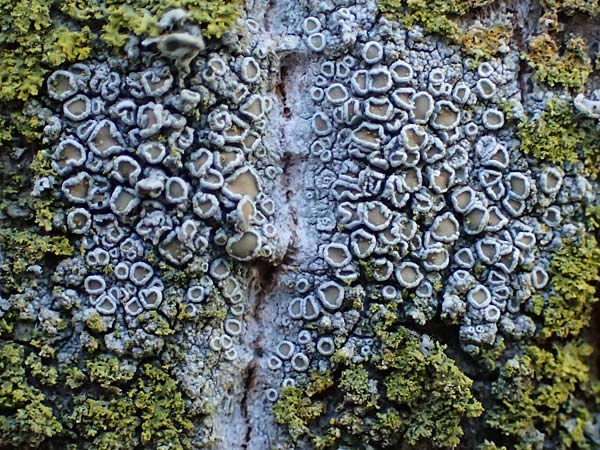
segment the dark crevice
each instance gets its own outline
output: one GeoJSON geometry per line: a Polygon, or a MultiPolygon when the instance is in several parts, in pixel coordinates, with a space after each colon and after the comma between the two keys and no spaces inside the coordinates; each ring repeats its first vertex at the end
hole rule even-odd
{"type": "Polygon", "coordinates": [[[256,384],[256,364],[253,360],[248,367],[246,371],[244,382],[244,387],[243,394],[240,405],[242,416],[246,423],[246,431],[241,446],[244,449],[248,448],[252,433],[252,427],[248,419],[248,412],[249,408],[248,401],[248,394],[253,388],[256,384]]]}
{"type": "Polygon", "coordinates": [[[271,30],[271,24],[272,20],[273,12],[276,8],[276,0],[269,0],[267,5],[264,24],[265,31],[268,32],[271,30]]]}

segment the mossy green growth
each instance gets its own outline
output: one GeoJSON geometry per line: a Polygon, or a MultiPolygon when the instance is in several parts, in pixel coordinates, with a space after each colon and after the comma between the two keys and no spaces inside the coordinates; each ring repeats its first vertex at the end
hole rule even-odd
{"type": "Polygon", "coordinates": [[[564,13],[568,15],[573,15],[577,13],[582,13],[594,17],[600,13],[600,1],[596,0],[541,0],[540,3],[544,10],[554,13],[564,13]]]}
{"type": "Polygon", "coordinates": [[[573,162],[583,159],[590,171],[596,170],[594,162],[597,158],[600,141],[600,134],[591,120],[576,118],[572,105],[556,100],[550,100],[547,105],[545,111],[536,119],[524,118],[518,125],[517,134],[521,143],[521,148],[525,154],[532,156],[542,161],[546,161],[558,165],[562,165],[567,162],[573,162]]]}
{"type": "Polygon", "coordinates": [[[592,65],[588,54],[589,50],[585,41],[581,38],[572,38],[567,40],[564,47],[564,51],[559,52],[559,47],[556,41],[551,35],[546,33],[533,37],[529,44],[530,52],[524,56],[534,71],[535,78],[539,82],[547,84],[551,87],[560,86],[578,91],[583,89],[588,78],[592,71],[592,65]]]}
{"type": "Polygon", "coordinates": [[[401,20],[408,29],[417,24],[423,27],[426,32],[439,34],[447,38],[453,43],[459,44],[467,54],[478,59],[489,59],[502,49],[507,48],[511,35],[510,29],[507,25],[499,23],[486,28],[473,26],[463,30],[454,19],[465,15],[477,8],[494,3],[495,0],[453,0],[449,1],[439,0],[379,0],[379,10],[384,14],[392,19],[401,20]]]}
{"type": "Polygon", "coordinates": [[[244,3],[240,0],[167,0],[159,2],[151,0],[106,0],[109,12],[106,16],[106,22],[102,30],[102,40],[116,47],[121,47],[127,42],[128,34],[132,33],[136,35],[147,34],[155,37],[160,31],[157,24],[163,14],[171,8],[182,8],[188,11],[193,19],[203,27],[203,35],[210,38],[219,38],[233,25],[244,3]]]}
{"type": "Polygon", "coordinates": [[[41,235],[35,231],[27,230],[13,230],[4,228],[0,228],[0,247],[6,257],[6,261],[0,267],[0,272],[6,271],[15,274],[23,273],[29,266],[41,262],[47,255],[60,256],[69,256],[73,254],[74,248],[65,236],[57,236],[41,235]]]}
{"type": "Polygon", "coordinates": [[[278,423],[285,425],[294,441],[302,438],[310,440],[315,449],[331,449],[346,446],[353,448],[375,447],[412,449],[429,448],[457,448],[463,433],[461,424],[464,417],[477,417],[483,413],[481,404],[476,400],[471,391],[472,382],[444,352],[445,347],[436,342],[430,351],[422,352],[419,337],[404,327],[400,327],[395,331],[381,331],[377,333],[381,344],[381,352],[370,361],[359,365],[341,361],[336,371],[327,376],[327,382],[319,382],[319,388],[314,388],[315,380],[311,380],[307,386],[284,389],[281,397],[276,404],[274,410],[278,423]],[[324,416],[324,410],[333,412],[324,416]]]}
{"type": "Polygon", "coordinates": [[[41,0],[0,0],[0,9],[3,13],[0,19],[0,102],[17,99],[24,100],[36,95],[50,69],[66,62],[87,59],[91,52],[90,42],[91,30],[87,27],[80,27],[73,29],[59,23],[53,15],[53,9],[61,2],[41,0]]]}
{"type": "Polygon", "coordinates": [[[0,448],[36,448],[47,439],[54,437],[62,432],[63,426],[55,416],[47,397],[40,388],[31,383],[36,377],[40,375],[39,371],[35,372],[37,364],[29,358],[25,346],[15,343],[0,342],[0,408],[2,412],[0,416],[0,448]]]}
{"type": "Polygon", "coordinates": [[[130,34],[156,36],[159,32],[157,24],[164,12],[175,7],[187,9],[191,15],[203,28],[203,34],[208,37],[219,37],[234,24],[242,7],[242,0],[167,0],[159,2],[146,0],[0,0],[0,11],[4,12],[0,20],[0,101],[25,100],[37,95],[46,77],[51,70],[65,63],[84,60],[99,49],[98,44],[102,42],[120,50],[127,42],[130,34]]]}
{"type": "Polygon", "coordinates": [[[580,242],[564,241],[560,250],[553,255],[550,271],[550,281],[553,291],[548,300],[541,308],[543,323],[539,333],[543,340],[554,336],[563,338],[578,336],[584,327],[588,327],[591,319],[593,305],[599,300],[596,294],[596,286],[600,278],[600,249],[593,235],[584,235],[580,242]]]}
{"type": "MultiPolygon", "coordinates": [[[[141,369],[139,375],[132,385],[124,385],[122,395],[109,395],[104,398],[95,396],[80,396],[75,399],[75,408],[66,420],[69,426],[88,442],[82,448],[98,450],[109,450],[141,448],[157,448],[175,450],[191,449],[191,440],[190,435],[193,425],[186,409],[185,402],[176,380],[156,364],[147,363],[141,369]]],[[[119,362],[112,359],[106,359],[101,367],[96,366],[95,373],[103,373],[102,378],[107,382],[125,383],[129,377],[113,379],[118,370],[119,362]]]]}
{"type": "Polygon", "coordinates": [[[132,380],[135,375],[136,369],[135,365],[129,364],[122,359],[109,355],[101,355],[96,358],[86,361],[86,367],[91,381],[98,384],[105,389],[113,389],[120,395],[121,389],[117,386],[122,386],[132,380]]]}
{"type": "Polygon", "coordinates": [[[500,432],[515,450],[532,450],[544,447],[544,442],[553,442],[552,448],[563,450],[570,449],[590,450],[595,447],[590,445],[583,433],[583,427],[590,415],[577,399],[587,388],[589,368],[586,363],[586,359],[592,352],[591,346],[582,343],[570,342],[565,344],[554,344],[547,350],[534,346],[527,347],[522,355],[511,358],[503,365],[498,379],[492,386],[492,403],[486,414],[486,423],[492,428],[500,432]],[[560,431],[559,426],[564,426],[567,422],[571,422],[571,432],[560,431]]]}
{"type": "Polygon", "coordinates": [[[504,446],[497,446],[495,442],[486,439],[486,440],[475,449],[477,450],[506,450],[508,449],[504,446]]]}

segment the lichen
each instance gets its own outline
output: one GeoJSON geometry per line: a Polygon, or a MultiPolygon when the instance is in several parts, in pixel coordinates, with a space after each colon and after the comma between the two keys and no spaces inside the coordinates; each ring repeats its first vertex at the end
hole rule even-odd
{"type": "Polygon", "coordinates": [[[533,119],[523,118],[518,125],[517,135],[520,141],[523,152],[540,160],[563,166],[567,162],[574,162],[581,159],[587,162],[586,167],[591,171],[595,170],[594,159],[597,154],[596,148],[600,142],[600,136],[595,126],[588,120],[576,117],[572,107],[566,103],[556,100],[550,100],[540,116],[533,119]]]}
{"type": "Polygon", "coordinates": [[[591,60],[588,55],[587,43],[581,38],[571,38],[566,41],[564,51],[560,52],[556,40],[548,34],[542,34],[533,38],[530,42],[530,51],[524,56],[533,69],[537,81],[552,86],[561,86],[578,91],[582,90],[592,70],[591,60]]]}
{"type": "Polygon", "coordinates": [[[25,100],[37,95],[48,72],[64,63],[85,60],[104,43],[121,50],[131,35],[158,35],[157,23],[163,13],[171,8],[180,7],[189,9],[194,19],[203,26],[205,36],[219,38],[232,26],[239,14],[241,2],[237,0],[233,2],[221,0],[202,1],[198,0],[172,0],[160,2],[148,1],[127,2],[111,0],[98,2],[87,0],[53,1],[40,1],[0,0],[0,10],[5,12],[0,20],[0,101],[25,100]],[[93,36],[101,30],[101,42],[93,36]]]}
{"type": "Polygon", "coordinates": [[[418,23],[426,32],[438,34],[447,38],[453,43],[459,44],[464,52],[478,60],[488,59],[500,52],[506,50],[511,36],[510,26],[503,23],[497,23],[485,28],[478,25],[467,26],[464,30],[456,19],[466,15],[476,9],[494,3],[495,0],[464,0],[442,1],[408,0],[379,0],[379,10],[390,18],[402,21],[409,29],[418,23]]]}
{"type": "Polygon", "coordinates": [[[491,389],[492,399],[485,415],[486,424],[503,435],[502,443],[510,443],[515,450],[533,450],[549,442],[557,449],[590,449],[595,448],[584,432],[598,406],[594,401],[596,397],[590,378],[589,358],[593,348],[582,340],[582,330],[590,325],[593,305],[598,301],[594,288],[600,277],[600,251],[593,235],[584,235],[580,241],[565,240],[560,250],[553,255],[550,271],[551,292],[546,296],[534,296],[530,302],[530,311],[541,317],[542,321],[535,339],[522,345],[517,355],[505,359],[499,354],[499,374],[491,389]]]}
{"type": "Polygon", "coordinates": [[[600,249],[597,245],[597,240],[591,235],[582,237],[581,242],[565,241],[559,251],[553,256],[550,273],[551,277],[552,292],[547,300],[537,297],[537,308],[544,322],[540,330],[540,338],[545,339],[555,336],[564,338],[578,336],[584,328],[590,324],[593,305],[599,300],[596,294],[596,285],[600,278],[600,249]]]}
{"type": "Polygon", "coordinates": [[[90,39],[90,28],[84,27],[73,31],[55,21],[52,16],[54,6],[58,2],[1,0],[0,8],[4,13],[0,21],[0,85],[0,102],[17,99],[25,100],[38,94],[41,85],[50,67],[55,67],[63,63],[87,58],[91,54],[90,39]]]}
{"type": "Polygon", "coordinates": [[[600,12],[600,2],[597,0],[541,0],[541,4],[546,13],[550,12],[554,14],[561,13],[568,15],[573,15],[579,13],[583,13],[595,18],[600,12]]]}
{"type": "Polygon", "coordinates": [[[7,448],[35,448],[47,439],[60,434],[64,427],[55,416],[52,408],[46,395],[30,381],[30,376],[27,369],[27,352],[24,346],[16,343],[2,342],[0,346],[0,407],[2,411],[0,418],[0,446],[7,448]]]}
{"type": "Polygon", "coordinates": [[[527,347],[523,354],[509,359],[502,367],[499,378],[493,385],[491,390],[494,401],[486,413],[486,421],[488,425],[510,439],[516,450],[533,450],[551,439],[555,440],[555,448],[564,449],[575,448],[584,449],[591,448],[582,433],[557,433],[559,426],[563,425],[575,415],[586,414],[578,410],[577,394],[581,395],[588,381],[589,368],[585,361],[592,351],[591,345],[573,342],[565,344],[556,344],[547,350],[534,346],[527,347]]]}
{"type": "Polygon", "coordinates": [[[324,449],[335,448],[340,445],[353,445],[362,448],[369,445],[380,445],[386,448],[421,448],[426,441],[434,448],[456,448],[463,433],[461,424],[464,417],[478,417],[482,412],[482,408],[471,392],[471,381],[444,352],[444,347],[437,342],[429,353],[422,353],[417,335],[401,326],[397,331],[380,331],[378,336],[382,344],[381,354],[374,356],[372,363],[359,365],[341,362],[339,369],[315,388],[315,379],[310,380],[308,386],[285,388],[273,411],[278,423],[285,425],[293,439],[309,438],[316,448],[324,449]],[[336,412],[325,421],[318,421],[325,410],[336,412]]]}
{"type": "Polygon", "coordinates": [[[0,228],[0,247],[7,257],[0,269],[9,273],[16,274],[23,273],[29,267],[34,264],[41,262],[46,255],[63,256],[68,256],[72,254],[74,249],[68,239],[64,236],[41,236],[37,233],[31,230],[21,230],[17,231],[8,229],[0,228]],[[11,249],[18,249],[18,252],[11,251],[11,249]]]}
{"type": "MultiPolygon", "coordinates": [[[[98,398],[82,396],[76,398],[73,411],[68,418],[68,423],[76,429],[83,438],[89,439],[91,449],[130,449],[139,446],[180,450],[192,448],[188,434],[192,428],[192,422],[186,412],[185,404],[177,382],[167,373],[158,366],[146,363],[140,370],[140,377],[127,389],[123,388],[123,394],[112,397],[98,398]]],[[[108,360],[110,365],[99,372],[115,373],[114,369],[121,363],[108,360]]],[[[110,380],[103,376],[107,382],[126,382],[130,376],[113,379],[114,375],[109,375],[110,380]]]]}

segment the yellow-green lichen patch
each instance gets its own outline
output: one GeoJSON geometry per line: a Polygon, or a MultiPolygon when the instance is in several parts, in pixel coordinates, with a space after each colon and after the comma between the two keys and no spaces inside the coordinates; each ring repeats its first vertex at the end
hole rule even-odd
{"type": "Polygon", "coordinates": [[[30,1],[8,0],[0,0],[0,9],[3,13],[0,22],[0,102],[16,99],[25,100],[31,96],[37,95],[49,69],[65,62],[88,58],[92,50],[89,44],[91,30],[83,26],[73,30],[53,20],[53,9],[58,2],[34,0],[30,1]]]}
{"type": "Polygon", "coordinates": [[[593,162],[598,154],[597,148],[600,143],[600,135],[592,121],[576,117],[571,105],[557,100],[553,100],[547,103],[546,109],[538,118],[532,119],[525,118],[519,123],[517,133],[521,143],[521,148],[524,153],[540,160],[549,162],[558,165],[562,165],[567,162],[574,162],[580,159],[586,161],[586,167],[591,170],[595,170],[593,162]]]}
{"type": "Polygon", "coordinates": [[[586,14],[593,17],[598,15],[600,12],[600,2],[597,0],[541,0],[541,5],[545,11],[555,13],[563,13],[568,15],[572,15],[578,13],[586,14]]]}
{"type": "Polygon", "coordinates": [[[3,412],[0,416],[0,447],[7,448],[36,448],[47,439],[52,437],[62,432],[63,428],[62,424],[57,420],[46,396],[42,391],[32,383],[27,367],[32,364],[27,364],[28,359],[25,346],[15,343],[0,342],[0,408],[3,412]]]}
{"type": "Polygon", "coordinates": [[[132,1],[114,0],[106,0],[108,14],[105,15],[106,21],[102,29],[102,39],[109,44],[121,48],[127,41],[130,32],[136,35],[147,34],[154,37],[160,32],[157,24],[163,14],[171,8],[182,8],[189,12],[191,18],[199,23],[203,28],[203,36],[219,38],[232,26],[239,15],[242,4],[241,0],[228,1],[224,0],[169,0],[158,2],[147,0],[132,1]]]}
{"type": "Polygon", "coordinates": [[[598,301],[596,294],[596,285],[600,278],[600,249],[595,238],[591,235],[583,238],[581,242],[564,241],[562,247],[553,257],[550,269],[552,293],[546,302],[542,297],[537,297],[536,302],[543,319],[543,325],[540,330],[540,337],[544,339],[555,336],[560,337],[576,337],[585,327],[589,326],[594,303],[598,301]]]}
{"type": "MultiPolygon", "coordinates": [[[[166,448],[177,450],[191,449],[192,414],[186,404],[178,381],[156,363],[146,363],[141,366],[109,354],[80,354],[81,368],[77,360],[60,364],[47,344],[35,350],[37,338],[31,337],[22,344],[16,342],[17,337],[3,332],[2,337],[13,341],[0,341],[0,443],[0,448],[23,448],[32,449],[53,448],[59,442],[63,445],[76,442],[77,448],[101,449],[166,448]]],[[[39,330],[33,330],[32,336],[39,334],[39,330]]]]}
{"type": "Polygon", "coordinates": [[[542,34],[533,38],[530,43],[530,52],[524,56],[534,71],[535,77],[538,82],[544,83],[552,87],[561,86],[576,90],[582,90],[592,70],[591,60],[588,55],[588,48],[586,42],[581,38],[572,38],[566,41],[564,51],[560,51],[557,43],[553,37],[548,34],[542,34]]]}
{"type": "Polygon", "coordinates": [[[421,0],[379,0],[379,10],[388,17],[397,20],[401,20],[408,29],[418,24],[427,32],[439,34],[447,38],[452,42],[460,45],[466,53],[478,59],[489,59],[500,51],[506,50],[512,33],[508,24],[500,23],[484,28],[477,26],[468,27],[464,30],[458,23],[456,19],[478,8],[492,4],[496,0],[459,0],[447,1],[437,0],[433,1],[421,0]]]}
{"type": "Polygon", "coordinates": [[[0,228],[0,248],[2,248],[4,254],[8,256],[6,261],[1,266],[2,271],[12,271],[13,274],[19,274],[25,271],[31,265],[41,262],[45,256],[49,255],[60,256],[68,256],[72,254],[74,250],[68,239],[64,236],[42,236],[33,231],[23,230],[13,230],[0,228]]]}
{"type": "Polygon", "coordinates": [[[527,347],[522,355],[511,358],[502,367],[499,378],[492,386],[493,403],[486,413],[486,421],[488,425],[502,434],[515,450],[534,450],[543,446],[545,440],[554,439],[556,449],[592,449],[589,442],[582,432],[583,425],[589,417],[589,413],[581,402],[575,398],[587,390],[589,368],[585,361],[593,349],[588,345],[573,342],[565,344],[555,344],[548,351],[534,346],[527,347]],[[558,429],[568,421],[574,426],[570,432],[558,429]]]}
{"type": "Polygon", "coordinates": [[[473,26],[461,33],[459,42],[462,48],[467,54],[472,56],[477,60],[488,60],[498,53],[501,48],[508,49],[508,45],[513,31],[506,24],[496,24],[486,28],[473,26]]]}
{"type": "Polygon", "coordinates": [[[4,12],[0,20],[0,101],[24,100],[37,95],[49,71],[65,63],[87,59],[93,52],[99,50],[97,36],[101,37],[104,42],[114,47],[121,48],[126,44],[130,35],[157,35],[159,31],[157,24],[162,14],[172,8],[179,7],[187,9],[192,17],[203,27],[203,34],[208,37],[219,37],[234,24],[242,5],[242,1],[209,0],[169,0],[161,2],[146,0],[135,1],[119,0],[94,1],[90,0],[47,1],[43,0],[0,0],[0,10],[4,12]]]}
{"type": "Polygon", "coordinates": [[[341,362],[337,370],[330,374],[321,374],[304,387],[285,388],[274,409],[276,420],[286,426],[293,440],[308,439],[316,449],[329,449],[347,446],[354,448],[365,448],[370,445],[396,448],[417,449],[427,445],[433,448],[457,448],[463,435],[462,420],[467,417],[476,417],[482,414],[482,408],[471,392],[471,381],[444,352],[444,347],[436,342],[429,351],[422,351],[418,336],[404,327],[394,331],[379,331],[378,336],[382,346],[381,353],[374,356],[371,362],[358,365],[341,362]],[[335,412],[325,420],[322,416],[325,410],[335,412]]]}
{"type": "MultiPolygon", "coordinates": [[[[189,433],[193,427],[177,382],[166,372],[154,364],[145,364],[140,370],[140,374],[136,381],[120,394],[101,397],[83,395],[75,398],[75,407],[66,422],[95,449],[130,449],[139,447],[148,448],[167,448],[175,450],[182,450],[192,448],[189,433]]],[[[121,382],[128,381],[121,376],[115,379],[119,372],[115,372],[115,364],[111,363],[99,366],[94,372],[96,380],[100,377],[108,382],[121,382]]]]}

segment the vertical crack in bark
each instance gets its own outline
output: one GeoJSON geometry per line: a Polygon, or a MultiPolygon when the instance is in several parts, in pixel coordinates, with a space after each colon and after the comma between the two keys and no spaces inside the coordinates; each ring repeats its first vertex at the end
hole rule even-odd
{"type": "Polygon", "coordinates": [[[241,448],[243,449],[247,449],[249,444],[252,432],[252,426],[248,419],[249,408],[248,407],[248,395],[251,390],[254,386],[256,382],[256,364],[254,359],[249,365],[246,370],[245,375],[243,396],[241,400],[241,407],[242,417],[245,419],[246,429],[243,442],[241,448]]]}
{"type": "MultiPolygon", "coordinates": [[[[278,279],[282,269],[289,260],[295,238],[294,228],[297,221],[295,212],[290,204],[290,189],[288,174],[292,164],[290,156],[286,151],[286,129],[289,125],[292,114],[288,104],[287,91],[289,87],[290,68],[288,59],[284,55],[279,62],[279,76],[272,84],[276,107],[276,114],[271,123],[277,127],[271,130],[274,143],[278,148],[281,155],[279,162],[282,172],[277,188],[282,208],[279,219],[279,227],[288,227],[286,232],[290,234],[289,242],[283,242],[285,248],[281,258],[275,261],[260,260],[253,263],[253,279],[250,286],[249,303],[252,309],[247,312],[246,325],[249,332],[249,339],[246,344],[252,356],[240,381],[243,383],[243,391],[240,403],[240,411],[245,429],[238,430],[241,449],[253,449],[258,448],[253,441],[253,433],[257,431],[265,432],[257,425],[255,415],[262,413],[256,407],[259,403],[265,387],[260,365],[260,360],[264,352],[265,338],[265,327],[272,319],[272,306],[268,304],[269,298],[274,297],[278,287],[278,279]]],[[[269,33],[275,6],[275,0],[271,0],[265,5],[264,24],[265,30],[269,33]]]]}

